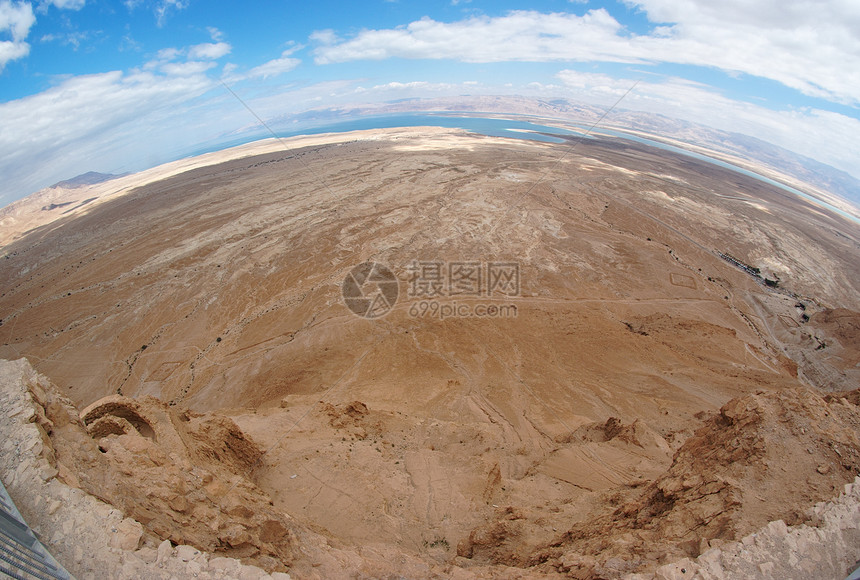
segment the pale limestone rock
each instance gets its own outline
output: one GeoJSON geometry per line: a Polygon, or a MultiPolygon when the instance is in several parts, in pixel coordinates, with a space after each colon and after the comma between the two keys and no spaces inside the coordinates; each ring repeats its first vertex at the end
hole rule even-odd
{"type": "Polygon", "coordinates": [[[266,573],[257,567],[240,564],[240,570],[238,576],[238,580],[265,580],[271,577],[266,573]]]}
{"type": "Polygon", "coordinates": [[[143,535],[143,526],[139,523],[127,517],[111,530],[116,530],[111,538],[110,547],[131,551],[137,550],[143,535]]]}
{"type": "Polygon", "coordinates": [[[201,553],[197,549],[191,546],[185,545],[178,545],[175,550],[176,557],[183,562],[188,562],[196,558],[201,553]]]}
{"type": "Polygon", "coordinates": [[[46,511],[50,516],[56,513],[58,509],[62,506],[62,501],[52,500],[47,503],[46,511]]]}
{"type": "Polygon", "coordinates": [[[216,556],[211,558],[208,566],[210,570],[221,572],[230,577],[238,575],[241,565],[236,559],[221,557],[216,556]]]}
{"type": "Polygon", "coordinates": [[[187,577],[198,577],[203,570],[203,565],[201,562],[194,560],[188,562],[185,570],[187,577]]]}
{"type": "Polygon", "coordinates": [[[144,562],[148,564],[152,564],[156,563],[158,555],[157,550],[149,547],[139,548],[136,553],[139,558],[144,562]]]}
{"type": "Polygon", "coordinates": [[[170,558],[173,554],[173,548],[171,542],[168,540],[163,540],[159,545],[157,549],[157,563],[162,564],[170,558]]]}

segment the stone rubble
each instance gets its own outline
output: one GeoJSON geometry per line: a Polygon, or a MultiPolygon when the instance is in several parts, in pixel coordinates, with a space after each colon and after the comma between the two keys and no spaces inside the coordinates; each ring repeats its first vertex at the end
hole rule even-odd
{"type": "MultiPolygon", "coordinates": [[[[47,419],[39,414],[37,404],[48,381],[33,370],[25,359],[0,363],[0,477],[24,517],[54,556],[78,579],[138,579],[174,580],[182,578],[255,580],[288,580],[291,575],[277,572],[272,574],[234,559],[209,554],[187,545],[173,546],[167,539],[159,544],[145,534],[143,526],[111,506],[57,479],[58,471],[52,464],[52,449],[42,426],[47,419]]],[[[739,541],[708,550],[695,559],[685,559],[659,568],[653,573],[627,575],[626,580],[726,580],[740,578],[784,579],[805,578],[843,580],[855,566],[860,550],[860,480],[860,476],[834,501],[819,503],[810,509],[811,523],[790,527],[778,520],[739,541]]]]}
{"type": "Polygon", "coordinates": [[[111,506],[80,490],[66,485],[57,479],[58,471],[51,463],[52,451],[33,398],[44,397],[44,387],[49,381],[36,373],[25,359],[0,362],[0,477],[27,522],[52,554],[77,580],[130,579],[176,580],[180,578],[262,580],[288,580],[291,575],[277,572],[269,574],[259,568],[242,564],[238,560],[210,555],[189,546],[174,546],[166,540],[157,545],[151,538],[145,537],[143,526],[111,506]]]}
{"type": "Polygon", "coordinates": [[[811,510],[811,525],[804,524],[790,527],[780,520],[772,522],[762,529],[745,537],[740,541],[707,550],[694,560],[686,559],[659,568],[653,573],[628,575],[625,580],[731,580],[741,578],[751,578],[780,580],[793,579],[843,580],[856,568],[860,553],[860,476],[854,482],[845,485],[843,493],[833,501],[817,503],[811,510]]]}

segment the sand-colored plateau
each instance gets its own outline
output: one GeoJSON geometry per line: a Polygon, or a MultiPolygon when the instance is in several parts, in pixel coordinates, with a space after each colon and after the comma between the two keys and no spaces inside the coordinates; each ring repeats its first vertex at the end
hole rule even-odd
{"type": "Polygon", "coordinates": [[[775,520],[803,523],[812,504],[835,497],[860,471],[860,408],[854,392],[860,382],[860,225],[790,193],[709,163],[619,139],[603,138],[557,144],[477,136],[456,130],[423,128],[346,134],[258,144],[91,186],[97,200],[68,214],[47,216],[42,199],[18,206],[0,261],[0,359],[26,358],[55,384],[43,416],[61,479],[107,501],[144,525],[147,534],[305,577],[443,576],[608,578],[646,570],[739,538],[775,520]],[[399,301],[383,318],[361,318],[344,306],[341,283],[354,266],[367,262],[385,263],[400,279],[399,301]],[[442,279],[439,307],[499,307],[505,316],[436,316],[414,291],[429,278],[409,279],[419,264],[475,263],[483,272],[478,296],[442,279]],[[518,285],[488,290],[491,264],[517,265],[518,285]],[[759,278],[738,265],[760,269],[759,278]]]}

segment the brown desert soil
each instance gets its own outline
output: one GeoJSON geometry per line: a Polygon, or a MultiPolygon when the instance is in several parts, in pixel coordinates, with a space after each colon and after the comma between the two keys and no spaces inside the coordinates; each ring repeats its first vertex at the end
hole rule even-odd
{"type": "Polygon", "coordinates": [[[302,577],[377,577],[407,569],[409,576],[614,578],[647,570],[741,538],[772,521],[807,522],[811,505],[836,496],[860,471],[860,258],[860,226],[782,190],[692,158],[614,139],[589,139],[575,146],[503,139],[430,129],[350,134],[311,145],[246,155],[155,177],[32,230],[4,246],[0,267],[0,359],[26,358],[53,382],[42,419],[61,479],[119,508],[154,536],[302,577]],[[515,316],[421,317],[421,299],[410,294],[409,266],[416,263],[517,263],[520,283],[514,294],[440,296],[439,305],[515,307],[515,316]],[[399,300],[386,316],[370,320],[351,314],[341,299],[341,285],[352,268],[369,260],[387,265],[401,279],[399,300]],[[780,283],[773,289],[720,255],[730,255],[780,283]]]}

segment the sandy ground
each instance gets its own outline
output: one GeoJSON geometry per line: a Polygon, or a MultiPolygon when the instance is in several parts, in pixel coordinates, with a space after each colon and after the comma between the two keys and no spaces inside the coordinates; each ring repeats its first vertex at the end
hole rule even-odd
{"type": "MultiPolygon", "coordinates": [[[[540,574],[589,572],[619,554],[579,540],[584,536],[632,533],[634,542],[654,548],[617,573],[647,569],[678,555],[695,557],[713,541],[736,539],[776,518],[802,522],[805,507],[834,495],[857,471],[853,461],[828,470],[822,458],[829,441],[854,449],[854,439],[824,433],[814,443],[785,436],[785,448],[758,449],[754,438],[741,445],[745,457],[779,458],[820,448],[809,467],[814,482],[781,478],[759,502],[757,462],[742,474],[726,475],[736,460],[718,455],[706,470],[693,462],[705,443],[728,416],[790,417],[807,394],[786,402],[779,395],[801,387],[843,392],[858,385],[859,233],[857,225],[774,188],[702,162],[611,139],[570,146],[465,135],[457,130],[409,130],[315,137],[286,150],[273,141],[178,166],[99,185],[111,193],[6,245],[0,267],[0,358],[27,357],[80,410],[106,396],[157,397],[170,409],[229,418],[263,455],[242,474],[302,529],[311,529],[341,545],[387,550],[437,566],[507,566],[540,574]],[[478,263],[485,277],[481,295],[437,295],[439,306],[516,306],[516,317],[422,317],[419,297],[411,296],[410,265],[478,263]],[[353,315],[341,300],[341,283],[353,267],[368,260],[387,264],[400,279],[400,297],[388,316],[371,320],[353,315]],[[659,494],[676,494],[678,506],[698,505],[697,489],[725,479],[715,506],[663,511],[703,519],[725,512],[724,525],[704,525],[690,536],[668,514],[653,535],[628,531],[644,524],[611,515],[622,505],[660,505],[659,494]],[[489,263],[517,264],[520,283],[516,293],[486,295],[489,263]],[[718,255],[728,253],[780,282],[774,290],[718,255]],[[682,470],[713,472],[713,480],[672,487],[682,470]],[[563,563],[570,550],[591,553],[594,561],[563,563]],[[748,396],[762,396],[735,413],[726,403],[748,396]]],[[[834,430],[853,429],[853,411],[845,411],[834,430]]]]}

